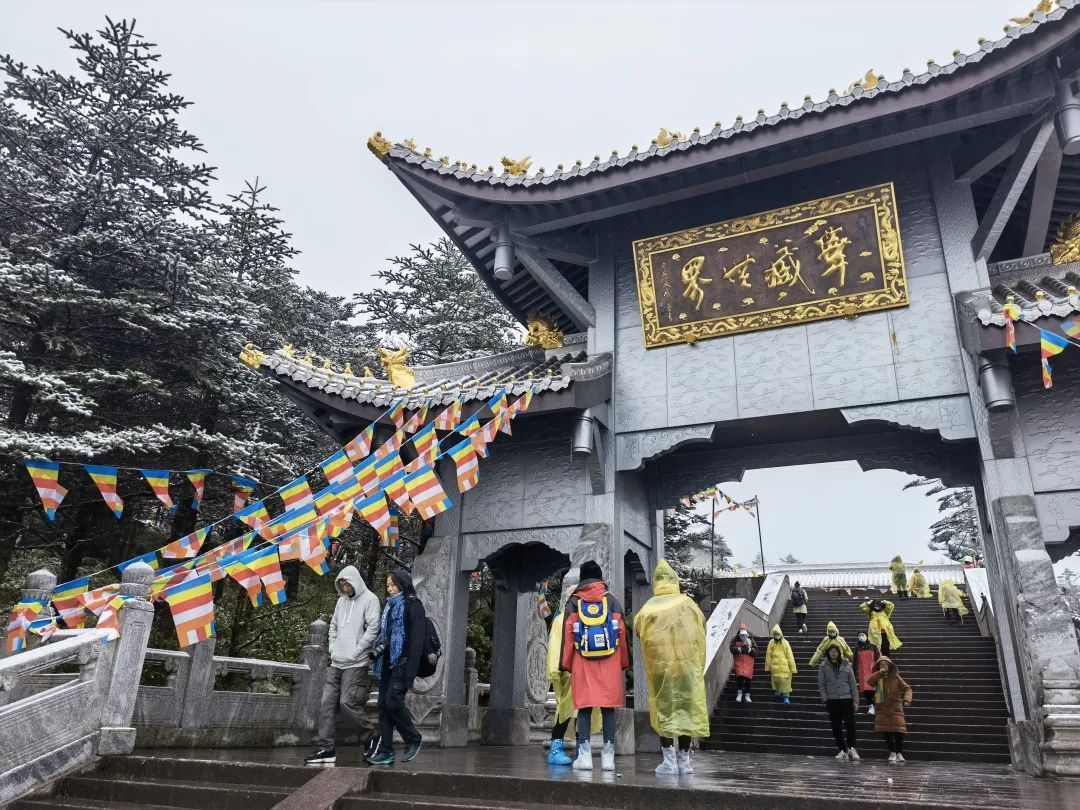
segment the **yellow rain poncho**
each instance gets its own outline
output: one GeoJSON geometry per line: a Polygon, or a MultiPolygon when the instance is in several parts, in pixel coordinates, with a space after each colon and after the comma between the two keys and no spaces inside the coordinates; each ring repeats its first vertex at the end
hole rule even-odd
{"type": "Polygon", "coordinates": [[[939,605],[944,609],[957,609],[961,615],[967,615],[969,611],[964,604],[962,594],[955,584],[952,579],[946,579],[940,584],[938,592],[938,597],[939,605]]]}
{"type": "Polygon", "coordinates": [[[894,604],[887,600],[880,600],[884,607],[883,611],[873,611],[869,601],[862,603],[859,608],[869,619],[867,635],[869,641],[880,648],[883,633],[888,638],[891,652],[900,648],[902,643],[896,634],[890,619],[894,609],[894,604]]]}
{"type": "Polygon", "coordinates": [[[839,633],[838,627],[833,621],[827,622],[826,634],[822,641],[810,660],[809,665],[816,668],[822,661],[829,646],[834,645],[838,646],[844,659],[850,662],[854,660],[854,656],[850,647],[846,641],[839,633]],[[828,632],[836,632],[835,638],[829,636],[828,632]]]}
{"type": "Polygon", "coordinates": [[[891,589],[894,594],[899,594],[907,590],[907,578],[906,567],[900,555],[896,555],[892,560],[889,567],[892,583],[891,589]]]}
{"type": "Polygon", "coordinates": [[[919,568],[914,568],[908,584],[908,590],[917,598],[931,598],[932,594],[926,577],[921,572],[919,568]]]}
{"type": "Polygon", "coordinates": [[[654,596],[641,607],[634,620],[634,630],[641,642],[647,683],[650,721],[655,732],[662,737],[688,736],[701,738],[709,736],[710,726],[704,679],[706,637],[704,616],[691,598],[680,593],[678,577],[668,563],[662,560],[656,567],[653,585],[654,596]]]}
{"type": "MultiPolygon", "coordinates": [[[[548,679],[552,684],[556,699],[556,707],[555,724],[560,723],[568,719],[576,718],[578,712],[574,707],[571,685],[571,673],[560,670],[560,664],[564,624],[561,610],[554,618],[549,632],[546,663],[548,679]]],[[[602,729],[602,716],[599,709],[594,709],[592,720],[592,733],[599,733],[602,729]]],[[[577,733],[571,730],[571,737],[577,733]]]]}
{"type": "Polygon", "coordinates": [[[790,695],[792,688],[792,678],[797,672],[797,668],[792,650],[789,643],[783,636],[779,624],[772,628],[773,639],[768,644],[765,661],[765,671],[772,675],[772,688],[784,695],[790,695]],[[774,637],[780,635],[779,641],[774,637]]]}

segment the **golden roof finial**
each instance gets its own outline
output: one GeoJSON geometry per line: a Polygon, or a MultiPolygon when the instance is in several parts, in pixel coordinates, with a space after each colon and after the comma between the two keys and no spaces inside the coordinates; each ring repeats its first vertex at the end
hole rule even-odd
{"type": "Polygon", "coordinates": [[[851,95],[855,87],[859,87],[866,91],[872,90],[878,87],[880,79],[874,72],[873,69],[869,69],[862,78],[850,85],[845,92],[845,95],[851,95]]]}
{"type": "Polygon", "coordinates": [[[561,348],[564,344],[564,332],[558,328],[555,319],[550,315],[537,313],[533,313],[528,316],[527,323],[527,334],[524,341],[524,346],[539,346],[545,349],[561,348]]]}
{"type": "Polygon", "coordinates": [[[1018,18],[1010,18],[1010,22],[1014,23],[1018,27],[1024,27],[1030,24],[1034,21],[1036,13],[1048,14],[1053,10],[1056,4],[1056,0],[1040,0],[1037,4],[1026,16],[1018,18]]]}
{"type": "Polygon", "coordinates": [[[292,358],[295,353],[295,349],[291,343],[285,343],[281,350],[283,354],[287,357],[292,358]]]}
{"type": "Polygon", "coordinates": [[[409,358],[410,350],[407,345],[395,350],[383,348],[378,349],[379,360],[383,364],[387,377],[394,386],[405,389],[411,389],[415,384],[415,376],[410,368],[406,365],[409,358]]]}
{"type": "Polygon", "coordinates": [[[266,356],[254,346],[254,344],[249,342],[244,346],[239,355],[239,359],[246,365],[254,369],[258,369],[266,356]]]}
{"type": "Polygon", "coordinates": [[[327,371],[332,370],[331,367],[331,363],[329,359],[325,359],[322,365],[322,369],[327,371]]]}
{"type": "Polygon", "coordinates": [[[311,366],[313,362],[312,354],[306,353],[303,359],[303,363],[306,365],[311,366]]]}
{"type": "Polygon", "coordinates": [[[657,136],[653,141],[658,147],[663,148],[668,146],[676,142],[683,140],[685,136],[680,132],[676,130],[669,130],[662,127],[657,136]]]}
{"type": "Polygon", "coordinates": [[[364,366],[363,371],[363,378],[370,379],[374,378],[374,375],[369,366],[364,366]]]}
{"type": "Polygon", "coordinates": [[[383,136],[381,131],[377,131],[367,140],[367,146],[375,155],[381,159],[385,159],[392,147],[392,143],[383,136]]]}
{"type": "Polygon", "coordinates": [[[1080,214],[1074,213],[1061,223],[1057,231],[1054,243],[1050,245],[1049,250],[1054,264],[1062,264],[1080,261],[1080,214]]]}
{"type": "Polygon", "coordinates": [[[412,151],[416,151],[416,145],[415,141],[411,138],[407,138],[403,141],[403,145],[412,151]]]}
{"type": "Polygon", "coordinates": [[[346,361],[343,374],[347,376],[353,376],[353,371],[351,366],[351,362],[346,361]]]}
{"type": "Polygon", "coordinates": [[[501,163],[504,168],[505,173],[513,177],[521,176],[527,172],[531,165],[531,155],[528,155],[519,160],[513,160],[505,156],[501,157],[501,163]]]}

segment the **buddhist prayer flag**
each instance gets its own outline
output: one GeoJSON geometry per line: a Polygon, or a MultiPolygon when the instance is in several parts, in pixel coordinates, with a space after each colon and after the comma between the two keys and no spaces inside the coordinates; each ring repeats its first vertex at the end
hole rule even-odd
{"type": "Polygon", "coordinates": [[[387,415],[393,422],[399,431],[403,428],[404,420],[404,400],[399,400],[388,410],[387,415]]]}
{"type": "Polygon", "coordinates": [[[356,510],[369,525],[378,532],[383,539],[387,540],[390,517],[384,492],[380,491],[356,503],[356,510]]]}
{"type": "Polygon", "coordinates": [[[1071,337],[1080,337],[1080,319],[1074,316],[1062,322],[1061,327],[1062,331],[1071,337]]]}
{"type": "Polygon", "coordinates": [[[196,561],[192,559],[158,572],[151,586],[151,598],[156,599],[167,588],[198,575],[193,569],[196,561]]]}
{"type": "Polygon", "coordinates": [[[255,607],[262,607],[263,600],[262,582],[258,575],[244,564],[240,555],[235,555],[222,560],[222,566],[226,572],[230,576],[244,588],[251,603],[255,607]]]}
{"type": "Polygon", "coordinates": [[[300,559],[306,563],[316,574],[321,575],[328,573],[329,568],[326,562],[327,552],[324,536],[318,524],[316,524],[299,533],[300,545],[300,559]]]}
{"type": "Polygon", "coordinates": [[[140,562],[147,564],[155,571],[159,569],[159,564],[156,551],[152,551],[142,555],[126,560],[116,565],[121,574],[131,565],[140,562]]]}
{"type": "Polygon", "coordinates": [[[122,607],[130,597],[115,592],[103,604],[94,629],[106,631],[108,640],[116,639],[119,634],[119,614],[122,607]]]}
{"type": "Polygon", "coordinates": [[[213,524],[203,527],[168,544],[159,551],[163,559],[185,559],[196,557],[213,528],[213,524]]]}
{"type": "Polygon", "coordinates": [[[436,441],[435,445],[405,465],[404,470],[409,473],[414,472],[422,466],[429,464],[433,464],[438,458],[438,442],[436,441]]]}
{"type": "Polygon", "coordinates": [[[314,505],[316,510],[320,516],[324,516],[332,509],[340,503],[335,491],[335,485],[330,485],[314,495],[314,505]]]}
{"type": "Polygon", "coordinates": [[[375,451],[375,459],[377,463],[382,460],[394,454],[400,449],[403,438],[403,431],[398,430],[382,445],[375,451]]]}
{"type": "Polygon", "coordinates": [[[400,544],[400,539],[399,516],[395,513],[390,513],[390,520],[387,531],[387,537],[380,541],[380,545],[387,548],[394,549],[398,548],[400,544]]]}
{"type": "Polygon", "coordinates": [[[506,408],[507,400],[507,396],[505,390],[502,390],[492,397],[487,403],[487,407],[489,408],[493,415],[498,416],[506,408]]]}
{"type": "Polygon", "coordinates": [[[302,476],[283,487],[279,493],[285,505],[286,510],[292,510],[313,503],[313,495],[306,477],[302,476]]]}
{"type": "MultiPolygon", "coordinates": [[[[478,412],[473,414],[463,422],[458,430],[459,433],[464,436],[468,436],[474,433],[480,429],[479,414],[478,412]]],[[[458,404],[460,410],[460,402],[458,404]]]]}
{"type": "Polygon", "coordinates": [[[373,439],[374,425],[372,424],[367,427],[346,445],[344,449],[350,461],[354,464],[359,464],[370,452],[373,439]]]}
{"type": "Polygon", "coordinates": [[[267,598],[271,604],[277,605],[285,602],[287,598],[284,581],[280,569],[277,547],[272,546],[253,550],[244,555],[242,559],[243,564],[257,574],[265,587],[267,598]]]}
{"type": "Polygon", "coordinates": [[[1003,307],[1003,313],[1005,320],[1006,344],[1014,353],[1018,352],[1017,348],[1015,334],[1015,321],[1021,318],[1021,308],[1010,298],[1003,307]]]}
{"type": "Polygon", "coordinates": [[[1067,339],[1054,333],[1039,328],[1041,338],[1040,343],[1041,352],[1042,376],[1044,387],[1048,389],[1053,386],[1051,367],[1048,359],[1062,352],[1069,344],[1067,339]]]}
{"type": "Polygon", "coordinates": [[[245,506],[258,483],[252,479],[235,474],[232,478],[233,485],[235,490],[233,508],[234,513],[239,511],[245,506]]]}
{"type": "Polygon", "coordinates": [[[407,474],[405,470],[401,469],[388,478],[382,481],[382,486],[387,495],[394,501],[405,514],[410,514],[413,510],[413,505],[410,499],[409,491],[406,489],[405,480],[407,474]]]}
{"type": "Polygon", "coordinates": [[[5,654],[11,654],[25,649],[26,643],[26,633],[31,623],[46,605],[45,600],[20,600],[13,608],[6,628],[5,645],[5,654]]]}
{"type": "Polygon", "coordinates": [[[428,406],[426,403],[406,422],[405,422],[402,428],[406,433],[413,434],[422,426],[427,414],[428,406]]]}
{"type": "Polygon", "coordinates": [[[479,466],[476,452],[470,438],[466,439],[450,448],[448,452],[456,466],[458,491],[463,493],[477,486],[479,466]]]}
{"type": "Polygon", "coordinates": [[[443,489],[432,467],[428,465],[405,478],[405,484],[411,500],[422,517],[426,519],[432,518],[451,507],[452,503],[443,489]]]}
{"type": "Polygon", "coordinates": [[[191,507],[193,511],[198,511],[204,494],[206,476],[213,472],[211,469],[196,469],[189,470],[185,473],[194,488],[194,494],[191,507]]]}
{"type": "Polygon", "coordinates": [[[164,506],[171,511],[176,508],[171,498],[169,491],[169,470],[164,470],[142,469],[140,472],[164,506]]]}
{"type": "Polygon", "coordinates": [[[249,532],[241,536],[233,539],[207,552],[203,557],[201,564],[218,561],[230,556],[238,554],[247,549],[253,541],[255,536],[255,532],[249,532]]]}
{"type": "Polygon", "coordinates": [[[552,612],[547,600],[545,591],[546,583],[539,586],[537,591],[538,597],[538,610],[541,618],[546,619],[551,616],[552,612]]]}
{"type": "Polygon", "coordinates": [[[327,479],[331,483],[339,483],[344,480],[353,475],[353,468],[347,456],[343,450],[339,450],[324,461],[320,465],[327,479]]]}
{"type": "Polygon", "coordinates": [[[213,595],[210,576],[202,575],[176,585],[164,591],[164,597],[170,608],[181,648],[214,637],[215,631],[213,595]]]}
{"type": "Polygon", "coordinates": [[[58,629],[57,621],[55,616],[47,616],[49,617],[36,619],[30,622],[27,628],[29,631],[41,637],[42,641],[46,641],[54,635],[58,629]]]}
{"type": "Polygon", "coordinates": [[[462,404],[460,400],[454,400],[433,422],[435,429],[446,431],[451,431],[457,428],[461,418],[462,404]]]}
{"type": "Polygon", "coordinates": [[[334,486],[333,492],[338,504],[342,504],[356,499],[365,493],[359,479],[355,478],[334,486]]]}
{"type": "Polygon", "coordinates": [[[365,494],[369,495],[373,494],[378,490],[379,478],[376,469],[376,460],[373,456],[369,456],[366,460],[357,467],[355,472],[356,478],[365,494]]]}
{"type": "Polygon", "coordinates": [[[88,589],[89,577],[85,577],[58,585],[52,590],[51,599],[54,608],[69,629],[82,629],[85,623],[84,596],[88,589]]]}
{"type": "Polygon", "coordinates": [[[48,519],[51,521],[55,520],[56,511],[67,492],[58,482],[60,463],[42,459],[31,459],[24,462],[36,488],[48,519]]]}
{"type": "Polygon", "coordinates": [[[275,531],[275,536],[294,531],[316,520],[318,515],[313,505],[309,504],[301,508],[291,510],[274,519],[270,525],[275,531]]]}
{"type": "Polygon", "coordinates": [[[534,394],[532,387],[531,387],[515,401],[512,406],[514,415],[517,415],[526,412],[531,404],[534,394]]]}
{"type": "Polygon", "coordinates": [[[382,459],[377,462],[375,471],[381,486],[385,486],[385,481],[397,472],[404,469],[399,454],[395,451],[394,453],[382,459]]]}
{"type": "Polygon", "coordinates": [[[469,438],[470,442],[479,458],[489,458],[489,452],[487,448],[486,432],[482,429],[473,433],[469,438]]]}
{"type": "Polygon", "coordinates": [[[100,493],[117,520],[121,519],[124,503],[117,492],[117,478],[118,472],[116,467],[86,464],[84,468],[96,485],[100,493]]]}
{"type": "Polygon", "coordinates": [[[82,597],[83,604],[86,610],[99,617],[106,606],[111,599],[119,593],[119,583],[112,583],[87,592],[82,597]]]}
{"type": "Polygon", "coordinates": [[[438,439],[435,430],[434,424],[425,427],[417,433],[412,440],[414,447],[419,455],[423,455],[438,444],[438,439]]]}
{"type": "Polygon", "coordinates": [[[273,540],[276,536],[276,530],[270,526],[270,518],[263,501],[258,501],[242,509],[234,514],[234,518],[246,524],[266,540],[273,540]]]}

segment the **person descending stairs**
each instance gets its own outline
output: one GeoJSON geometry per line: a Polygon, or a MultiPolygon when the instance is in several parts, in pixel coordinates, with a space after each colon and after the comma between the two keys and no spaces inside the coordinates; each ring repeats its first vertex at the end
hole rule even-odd
{"type": "MultiPolygon", "coordinates": [[[[897,600],[890,620],[904,644],[893,656],[918,697],[905,712],[909,727],[904,750],[906,759],[1006,763],[1010,761],[1006,727],[1008,713],[993,638],[981,637],[977,624],[969,615],[962,624],[950,625],[935,599],[897,600]]],[[[710,738],[702,741],[702,749],[832,756],[836,753],[829,720],[818,694],[816,668],[806,666],[822,638],[814,633],[798,634],[798,623],[789,608],[779,624],[799,666],[793,677],[789,706],[770,692],[751,704],[736,701],[736,679],[731,676],[712,713],[710,738]]],[[[867,629],[868,618],[860,609],[861,603],[884,596],[877,589],[808,590],[808,603],[813,606],[810,624],[817,628],[833,620],[851,639],[867,629]]],[[[874,731],[874,718],[863,706],[857,718],[862,758],[884,760],[889,755],[885,743],[874,731]]],[[[761,650],[766,648],[771,637],[754,639],[761,650]]]]}

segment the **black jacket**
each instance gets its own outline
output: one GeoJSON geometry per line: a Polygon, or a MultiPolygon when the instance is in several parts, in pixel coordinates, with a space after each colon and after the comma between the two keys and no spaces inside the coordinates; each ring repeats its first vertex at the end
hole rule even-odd
{"type": "MultiPolygon", "coordinates": [[[[397,583],[406,600],[405,613],[405,637],[404,646],[405,660],[399,663],[397,669],[402,670],[407,683],[411,683],[417,676],[422,657],[424,640],[426,631],[426,610],[417,595],[409,572],[399,566],[391,574],[397,583]]],[[[385,654],[387,661],[383,667],[384,677],[388,677],[390,669],[388,664],[389,650],[385,654]]]]}

